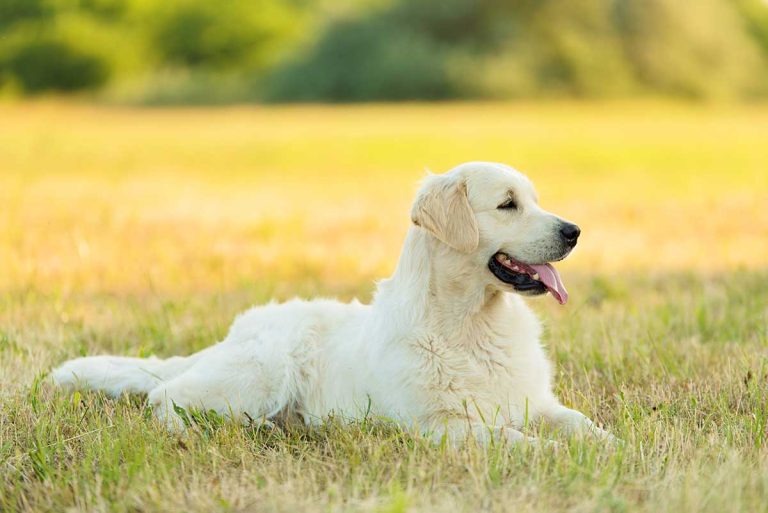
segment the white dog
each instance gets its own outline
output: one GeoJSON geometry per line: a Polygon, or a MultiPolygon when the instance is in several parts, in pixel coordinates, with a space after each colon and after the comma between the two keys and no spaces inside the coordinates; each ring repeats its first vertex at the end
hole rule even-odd
{"type": "Polygon", "coordinates": [[[613,438],[582,414],[560,404],[552,392],[550,364],[539,343],[540,323],[521,297],[549,293],[562,305],[569,297],[558,274],[549,262],[564,259],[576,244],[580,228],[540,208],[532,184],[524,175],[503,164],[475,162],[461,165],[447,173],[427,177],[417,195],[411,214],[412,222],[394,276],[381,282],[371,305],[340,303],[332,300],[300,301],[254,307],[238,316],[224,340],[191,356],[164,359],[97,356],[71,360],[52,372],[52,380],[60,386],[102,390],[116,396],[125,393],[147,393],[155,416],[171,430],[184,429],[183,409],[213,410],[236,420],[297,416],[307,423],[319,422],[331,415],[356,420],[371,414],[393,419],[405,427],[457,444],[470,437],[484,444],[494,438],[516,441],[528,438],[519,431],[529,421],[544,419],[568,432],[580,432],[613,438]]]}

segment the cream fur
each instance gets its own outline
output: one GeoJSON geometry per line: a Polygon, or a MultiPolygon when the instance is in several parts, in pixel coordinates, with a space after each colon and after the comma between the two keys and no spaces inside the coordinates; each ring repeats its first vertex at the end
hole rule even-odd
{"type": "Polygon", "coordinates": [[[495,437],[515,441],[527,438],[519,431],[526,421],[545,419],[569,432],[585,432],[611,438],[582,414],[561,405],[552,393],[550,364],[539,342],[540,323],[521,297],[487,270],[487,260],[499,249],[525,261],[550,261],[562,258],[555,235],[559,218],[539,208],[532,185],[521,173],[501,164],[476,162],[464,164],[443,175],[431,175],[423,182],[412,211],[412,220],[397,268],[390,278],[379,283],[372,305],[324,300],[290,302],[253,307],[237,317],[224,340],[192,356],[164,359],[97,356],[70,360],[52,372],[52,380],[62,387],[97,389],[112,395],[145,392],[157,418],[174,431],[184,427],[172,405],[216,411],[235,419],[268,419],[278,416],[298,416],[308,423],[317,423],[331,415],[357,420],[367,413],[388,417],[404,426],[458,444],[471,437],[483,443],[495,437]],[[511,193],[521,207],[514,215],[496,208],[511,193]]]}

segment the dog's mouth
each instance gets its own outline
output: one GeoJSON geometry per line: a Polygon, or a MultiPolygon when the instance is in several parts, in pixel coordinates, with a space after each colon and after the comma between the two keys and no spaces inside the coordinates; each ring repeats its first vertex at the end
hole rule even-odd
{"type": "Polygon", "coordinates": [[[531,295],[536,295],[548,292],[561,304],[565,304],[568,299],[568,294],[558,272],[550,263],[536,264],[529,264],[518,261],[503,252],[497,252],[491,258],[488,265],[491,272],[502,282],[512,285],[516,291],[531,295]]]}

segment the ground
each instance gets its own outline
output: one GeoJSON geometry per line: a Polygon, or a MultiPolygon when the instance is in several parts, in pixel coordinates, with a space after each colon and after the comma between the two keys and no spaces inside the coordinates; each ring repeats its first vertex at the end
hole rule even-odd
{"type": "Polygon", "coordinates": [[[43,102],[0,107],[0,511],[500,511],[756,512],[768,510],[768,148],[768,106],[708,106],[652,102],[363,106],[190,109],[124,109],[43,102]],[[408,223],[408,205],[426,167],[439,172],[465,160],[507,161],[535,180],[545,207],[577,222],[584,232],[577,251],[559,267],[572,296],[565,308],[546,297],[531,301],[546,324],[545,343],[556,365],[557,390],[564,403],[587,413],[626,442],[615,448],[596,441],[561,441],[557,447],[435,448],[398,430],[380,418],[349,426],[332,420],[320,430],[291,426],[273,430],[224,425],[207,417],[193,433],[175,437],[156,427],[141,398],[108,399],[92,393],[69,395],[51,389],[43,380],[48,369],[66,359],[83,354],[168,355],[189,353],[221,338],[234,314],[252,304],[295,296],[371,297],[374,280],[391,273],[408,223]]]}

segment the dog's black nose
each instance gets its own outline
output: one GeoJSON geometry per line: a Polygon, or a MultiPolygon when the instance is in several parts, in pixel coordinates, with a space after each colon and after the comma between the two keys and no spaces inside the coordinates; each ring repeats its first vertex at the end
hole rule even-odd
{"type": "Polygon", "coordinates": [[[577,225],[569,223],[565,223],[560,227],[560,232],[563,237],[568,244],[574,247],[580,234],[580,229],[577,225]]]}

